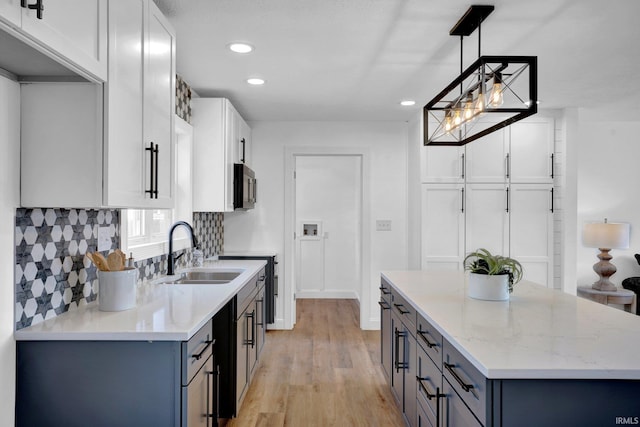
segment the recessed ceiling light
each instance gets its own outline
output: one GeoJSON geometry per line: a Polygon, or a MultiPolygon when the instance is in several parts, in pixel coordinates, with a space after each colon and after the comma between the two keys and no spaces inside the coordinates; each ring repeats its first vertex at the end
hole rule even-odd
{"type": "Polygon", "coordinates": [[[247,83],[251,85],[263,85],[265,82],[265,80],[261,78],[249,78],[248,80],[247,78],[247,83]]]}
{"type": "Polygon", "coordinates": [[[239,53],[244,54],[252,52],[254,48],[250,45],[246,43],[236,42],[228,45],[228,48],[232,51],[236,53],[239,53]]]}
{"type": "Polygon", "coordinates": [[[403,106],[411,106],[415,105],[415,101],[413,100],[404,100],[399,103],[403,106]]]}

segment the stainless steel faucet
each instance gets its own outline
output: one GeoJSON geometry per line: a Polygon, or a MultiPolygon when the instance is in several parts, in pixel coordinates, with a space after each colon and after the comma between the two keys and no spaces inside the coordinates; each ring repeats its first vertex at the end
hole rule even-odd
{"type": "Polygon", "coordinates": [[[197,248],[198,244],[197,240],[194,234],[192,226],[188,223],[184,221],[178,221],[170,227],[168,240],[169,240],[168,260],[167,275],[174,275],[174,263],[182,254],[176,258],[174,258],[173,251],[173,234],[175,229],[179,226],[185,226],[187,229],[192,240],[192,247],[197,248]]]}

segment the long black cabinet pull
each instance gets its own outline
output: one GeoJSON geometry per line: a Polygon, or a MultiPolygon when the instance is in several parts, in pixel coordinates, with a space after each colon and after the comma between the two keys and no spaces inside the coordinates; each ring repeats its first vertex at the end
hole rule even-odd
{"type": "Polygon", "coordinates": [[[553,180],[554,176],[554,154],[553,152],[550,156],[551,162],[551,172],[550,176],[553,180]]]}
{"type": "Polygon", "coordinates": [[[506,154],[505,163],[505,176],[506,178],[510,178],[510,154],[508,153],[506,154]]]}
{"type": "Polygon", "coordinates": [[[506,212],[509,213],[509,198],[510,200],[509,193],[509,187],[507,187],[506,190],[506,212]]]}
{"type": "Polygon", "coordinates": [[[240,142],[241,142],[242,146],[242,152],[241,163],[243,163],[243,165],[246,161],[245,157],[246,155],[246,150],[245,148],[246,142],[245,138],[242,138],[240,142]]]}
{"type": "Polygon", "coordinates": [[[381,292],[385,295],[391,294],[391,291],[390,291],[386,288],[384,286],[380,286],[379,288],[381,292]]]}
{"type": "Polygon", "coordinates": [[[424,381],[428,379],[429,378],[421,378],[420,376],[416,376],[416,380],[417,380],[420,387],[425,393],[428,399],[431,400],[438,397],[438,393],[431,393],[428,389],[424,382],[424,381]]]}
{"type": "Polygon", "coordinates": [[[550,209],[551,213],[554,213],[554,188],[551,188],[550,192],[551,202],[551,207],[550,209]]]}
{"type": "Polygon", "coordinates": [[[33,4],[29,4],[28,5],[27,0],[21,0],[21,7],[26,8],[33,10],[36,10],[36,14],[38,20],[43,18],[43,12],[44,8],[43,4],[43,0],[38,0],[33,4]]]}
{"type": "Polygon", "coordinates": [[[468,384],[467,384],[460,378],[458,374],[454,371],[455,365],[444,362],[445,363],[443,363],[445,367],[450,373],[462,388],[465,392],[469,392],[475,386],[468,384]]]}
{"type": "Polygon", "coordinates": [[[438,344],[437,343],[433,343],[429,341],[425,334],[427,332],[425,331],[418,330],[417,333],[419,335],[429,348],[433,348],[438,346],[438,344]]]}
{"type": "MultiPolygon", "coordinates": [[[[248,339],[244,341],[244,345],[249,345],[253,348],[255,344],[255,310],[254,310],[250,313],[246,313],[244,317],[252,319],[251,320],[251,339],[248,339]]],[[[248,332],[247,330],[247,334],[248,336],[248,332]]]]}
{"type": "Polygon", "coordinates": [[[461,178],[464,179],[465,177],[466,169],[465,160],[465,156],[464,152],[461,156],[461,178]]]}
{"type": "Polygon", "coordinates": [[[378,303],[381,307],[383,310],[387,310],[391,308],[389,304],[384,301],[378,301],[378,303]]]}
{"type": "Polygon", "coordinates": [[[407,364],[404,359],[405,357],[405,353],[403,350],[403,358],[402,362],[399,361],[400,357],[399,353],[400,345],[400,338],[403,338],[403,347],[404,345],[404,340],[408,333],[404,331],[400,331],[396,328],[394,332],[395,334],[395,358],[394,365],[395,363],[396,372],[400,372],[400,369],[407,369],[407,364]]]}
{"type": "Polygon", "coordinates": [[[206,419],[206,427],[209,427],[210,425],[211,418],[213,418],[213,415],[210,410],[210,404],[212,400],[211,391],[210,376],[214,375],[214,372],[210,371],[205,371],[206,377],[207,375],[206,394],[206,412],[204,415],[206,419]]]}
{"type": "Polygon", "coordinates": [[[151,141],[149,146],[144,149],[149,152],[150,158],[150,176],[149,174],[150,182],[150,188],[147,190],[145,190],[145,194],[149,194],[151,198],[158,199],[158,191],[157,187],[158,181],[158,158],[159,150],[158,146],[151,141]]]}
{"type": "Polygon", "coordinates": [[[403,304],[398,304],[394,303],[394,305],[399,312],[404,315],[410,313],[410,311],[407,311],[403,310],[404,306],[403,304]]]}
{"type": "Polygon", "coordinates": [[[158,198],[159,190],[158,192],[159,180],[158,178],[159,174],[159,149],[160,145],[156,144],[155,149],[155,165],[154,186],[154,198],[158,200],[158,198]]]}
{"type": "Polygon", "coordinates": [[[464,213],[465,211],[465,190],[463,187],[461,190],[461,212],[464,213]]]}
{"type": "Polygon", "coordinates": [[[200,360],[203,356],[206,351],[211,345],[215,343],[215,339],[213,340],[206,340],[205,343],[206,344],[204,348],[197,354],[192,355],[191,357],[195,358],[196,360],[200,360]]]}

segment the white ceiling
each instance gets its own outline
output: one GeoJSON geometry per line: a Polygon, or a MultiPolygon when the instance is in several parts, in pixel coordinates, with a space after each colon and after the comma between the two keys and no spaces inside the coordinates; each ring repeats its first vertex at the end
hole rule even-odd
{"type": "MultiPolygon", "coordinates": [[[[472,3],[460,0],[155,0],[177,30],[177,71],[200,96],[221,96],[229,98],[247,120],[408,120],[459,73],[460,38],[449,36],[449,31],[472,3]],[[234,54],[225,47],[232,41],[245,41],[255,46],[254,53],[243,55],[234,54]],[[261,76],[268,82],[262,87],[249,86],[245,81],[250,76],[261,76]],[[415,107],[400,107],[399,102],[404,98],[415,99],[415,107]]],[[[540,108],[586,107],[603,109],[610,119],[636,120],[640,118],[640,26],[640,0],[493,0],[482,4],[495,4],[495,10],[482,25],[482,55],[538,55],[540,108]]],[[[465,67],[477,58],[477,31],[465,40],[465,67]]]]}

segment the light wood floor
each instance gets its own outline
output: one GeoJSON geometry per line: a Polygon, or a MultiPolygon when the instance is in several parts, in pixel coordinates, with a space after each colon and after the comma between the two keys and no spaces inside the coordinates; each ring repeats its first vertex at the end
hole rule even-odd
{"type": "Polygon", "coordinates": [[[380,363],[380,331],[363,331],[359,329],[359,308],[355,300],[299,299],[297,303],[297,323],[293,331],[268,331],[260,365],[242,406],[239,417],[231,421],[227,426],[290,426],[294,427],[359,426],[405,426],[401,414],[386,382],[380,363]]]}

